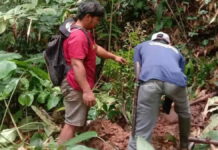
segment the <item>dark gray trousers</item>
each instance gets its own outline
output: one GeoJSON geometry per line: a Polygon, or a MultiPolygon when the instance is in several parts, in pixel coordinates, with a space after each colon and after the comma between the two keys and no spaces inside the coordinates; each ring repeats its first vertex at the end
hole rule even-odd
{"type": "Polygon", "coordinates": [[[138,95],[137,110],[137,115],[135,131],[135,138],[131,137],[130,138],[128,146],[128,150],[136,150],[136,140],[139,135],[141,137],[148,141],[151,141],[151,137],[153,129],[154,128],[159,114],[160,100],[162,95],[166,95],[174,101],[175,105],[175,110],[179,117],[188,118],[190,118],[190,112],[189,105],[187,99],[186,87],[180,87],[176,85],[170,83],[157,80],[149,80],[140,86],[138,95]]]}

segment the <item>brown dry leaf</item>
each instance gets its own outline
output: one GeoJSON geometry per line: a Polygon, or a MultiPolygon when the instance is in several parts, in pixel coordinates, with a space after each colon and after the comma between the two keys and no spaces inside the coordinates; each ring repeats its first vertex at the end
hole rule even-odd
{"type": "Polygon", "coordinates": [[[202,88],[197,88],[196,92],[194,93],[198,96],[196,97],[201,97],[206,95],[207,90],[206,89],[202,90],[200,89],[202,88]]]}
{"type": "Polygon", "coordinates": [[[193,137],[197,137],[200,136],[201,132],[201,131],[200,127],[198,127],[194,129],[191,133],[191,134],[193,137]]]}
{"type": "Polygon", "coordinates": [[[203,112],[202,113],[203,120],[205,120],[206,117],[208,112],[209,102],[210,101],[208,101],[205,107],[203,112]]]}
{"type": "Polygon", "coordinates": [[[209,23],[210,24],[216,21],[216,19],[218,15],[218,9],[217,9],[215,14],[212,18],[212,20],[211,18],[209,23]]]}
{"type": "Polygon", "coordinates": [[[212,86],[217,87],[218,87],[217,83],[218,85],[218,69],[217,67],[215,71],[214,71],[212,79],[209,80],[209,82],[212,86]]]}

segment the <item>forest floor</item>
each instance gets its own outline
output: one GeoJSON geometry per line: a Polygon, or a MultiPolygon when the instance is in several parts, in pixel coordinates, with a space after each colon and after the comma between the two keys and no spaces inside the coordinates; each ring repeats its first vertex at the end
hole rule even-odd
{"type": "MultiPolygon", "coordinates": [[[[112,123],[111,121],[107,120],[96,120],[87,125],[87,126],[85,130],[91,131],[95,131],[99,134],[98,135],[102,140],[96,138],[91,140],[86,143],[87,146],[98,149],[99,150],[126,150],[127,145],[128,143],[129,135],[131,134],[129,126],[125,124],[121,123],[112,123]]],[[[165,113],[160,113],[159,117],[158,122],[153,133],[152,144],[155,148],[157,150],[175,150],[179,149],[177,148],[179,144],[178,127],[178,119],[176,114],[171,108],[171,111],[169,115],[163,114],[165,113]]],[[[206,102],[202,102],[191,106],[192,120],[191,122],[192,128],[191,130],[193,131],[197,128],[204,128],[207,123],[207,121],[203,121],[201,113],[204,109],[206,102]]]]}

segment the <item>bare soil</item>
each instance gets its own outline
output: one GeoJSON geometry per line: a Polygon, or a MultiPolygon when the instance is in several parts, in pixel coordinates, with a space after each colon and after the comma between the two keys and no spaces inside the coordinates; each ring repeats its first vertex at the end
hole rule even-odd
{"type": "MultiPolygon", "coordinates": [[[[87,125],[87,126],[85,130],[94,131],[96,131],[101,139],[96,138],[92,139],[86,143],[87,146],[98,149],[99,150],[126,150],[128,142],[129,136],[131,134],[129,125],[125,125],[129,127],[124,127],[123,123],[120,125],[116,123],[113,123],[109,120],[96,120],[87,125]]],[[[157,125],[156,126],[153,133],[152,144],[155,148],[157,150],[178,150],[179,140],[178,119],[176,113],[172,110],[169,115],[168,115],[161,113],[160,114],[157,125]]],[[[206,123],[202,118],[201,113],[205,107],[205,103],[200,103],[195,105],[194,104],[191,108],[192,118],[192,131],[196,128],[203,128],[207,124],[206,123]]]]}

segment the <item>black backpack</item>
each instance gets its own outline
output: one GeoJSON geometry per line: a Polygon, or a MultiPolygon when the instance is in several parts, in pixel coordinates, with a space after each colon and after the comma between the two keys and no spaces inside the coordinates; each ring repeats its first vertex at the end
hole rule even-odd
{"type": "Polygon", "coordinates": [[[79,29],[83,31],[86,36],[88,40],[88,44],[90,45],[90,40],[89,38],[86,30],[80,27],[73,25],[74,21],[71,17],[70,19],[67,19],[59,28],[60,33],[59,34],[52,37],[52,39],[48,44],[47,48],[43,53],[46,64],[47,69],[52,83],[53,83],[54,86],[60,86],[62,81],[65,77],[67,73],[70,69],[71,67],[66,63],[63,52],[63,43],[66,38],[68,38],[71,32],[71,29],[79,29]]]}

